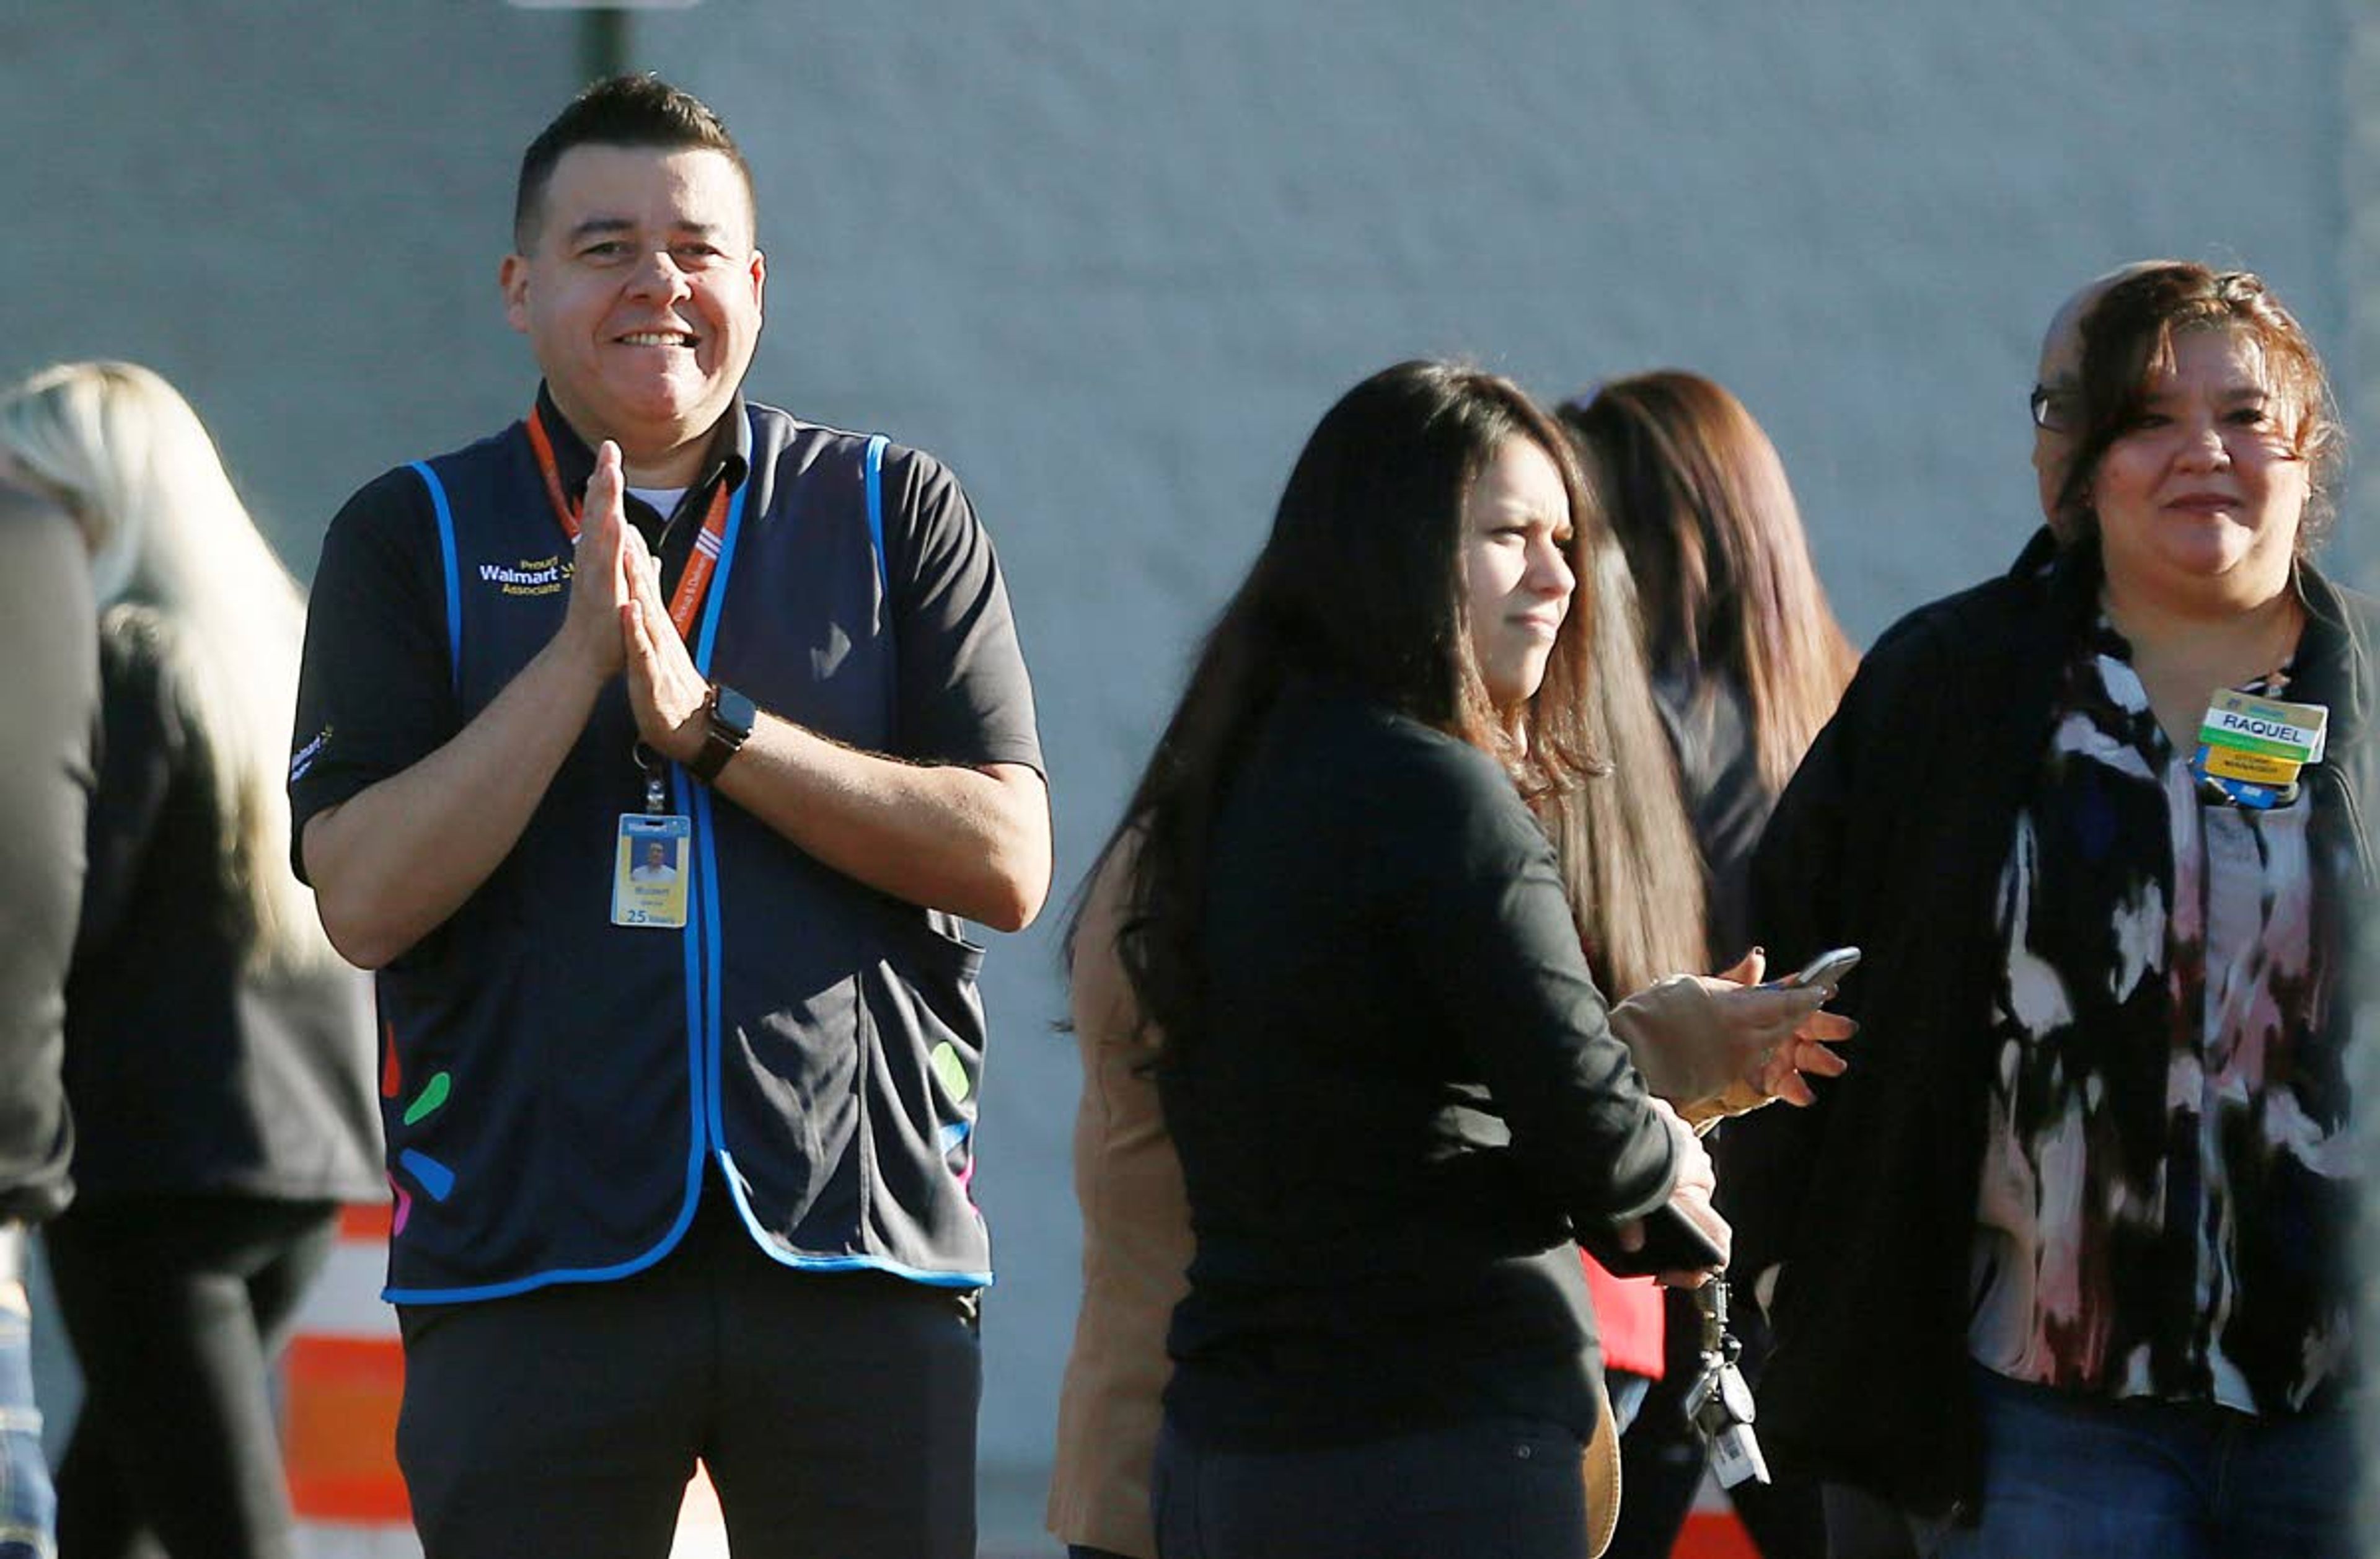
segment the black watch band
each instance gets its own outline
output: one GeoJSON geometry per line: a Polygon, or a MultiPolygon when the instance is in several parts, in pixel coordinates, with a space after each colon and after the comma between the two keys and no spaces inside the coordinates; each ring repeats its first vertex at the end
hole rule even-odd
{"type": "Polygon", "coordinates": [[[758,710],[751,700],[732,688],[711,682],[704,705],[705,730],[703,746],[686,766],[698,780],[710,785],[749,737],[757,720],[758,710]]]}

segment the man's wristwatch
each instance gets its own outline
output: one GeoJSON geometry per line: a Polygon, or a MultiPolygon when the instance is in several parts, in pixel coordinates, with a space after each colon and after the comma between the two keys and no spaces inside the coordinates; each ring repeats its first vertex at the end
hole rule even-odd
{"type": "Polygon", "coordinates": [[[740,749],[750,736],[757,720],[757,708],[748,698],[717,682],[711,682],[703,707],[705,728],[703,746],[686,766],[696,777],[706,784],[713,783],[729,760],[740,749]]]}

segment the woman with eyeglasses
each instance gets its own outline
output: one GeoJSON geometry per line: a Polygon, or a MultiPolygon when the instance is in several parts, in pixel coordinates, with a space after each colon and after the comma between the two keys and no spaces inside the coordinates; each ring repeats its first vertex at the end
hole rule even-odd
{"type": "Polygon", "coordinates": [[[2329,515],[2338,433],[2321,362],[2301,326],[2254,275],[2163,262],[2115,279],[2088,309],[2072,401],[2042,407],[2071,443],[2054,481],[2056,520],[2001,578],[1916,612],[1879,641],[1779,804],[1755,866],[1755,914],[1783,957],[1845,942],[1867,950],[1842,999],[1864,1026],[1864,1065],[1791,1118],[1774,1111],[1731,1128],[1727,1202],[1746,1227],[1738,1267],[1770,1273],[1778,1344],[1762,1387],[1760,1431],[1777,1459],[1872,1488],[1912,1512],[1930,1553],[2034,1559],[2353,1554],[2358,1463],[2346,1406],[2356,1374],[2350,1041],[2362,982],[2350,961],[2374,873],[2368,816],[2380,800],[2372,646],[2380,607],[2331,583],[2310,560],[2329,515]]]}

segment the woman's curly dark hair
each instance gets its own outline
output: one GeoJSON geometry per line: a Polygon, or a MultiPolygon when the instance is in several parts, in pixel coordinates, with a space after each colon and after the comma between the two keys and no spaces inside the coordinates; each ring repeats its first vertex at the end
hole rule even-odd
{"type": "Polygon", "coordinates": [[[2256,351],[2277,412],[2286,417],[2294,457],[2307,463],[2308,498],[2296,540],[2301,557],[2320,539],[2335,513],[2334,484],[2345,441],[2322,359],[2298,321],[2252,272],[2222,272],[2191,262],[2148,268],[2110,286],[2082,320],[2077,443],[2058,499],[2062,538],[2070,542],[2097,535],[2089,498],[2104,457],[2141,415],[2155,372],[2172,366],[2176,336],[2193,331],[2234,332],[2256,351]]]}

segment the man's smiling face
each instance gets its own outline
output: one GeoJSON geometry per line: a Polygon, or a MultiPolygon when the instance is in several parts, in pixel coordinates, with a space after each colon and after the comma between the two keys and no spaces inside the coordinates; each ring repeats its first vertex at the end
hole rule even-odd
{"type": "Polygon", "coordinates": [[[748,369],[761,330],[765,264],[754,243],[753,204],[739,170],[721,152],[588,143],[573,147],[558,160],[542,195],[533,241],[504,262],[501,277],[509,323],[528,335],[556,405],[588,443],[614,439],[634,475],[684,481],[748,369]]]}

